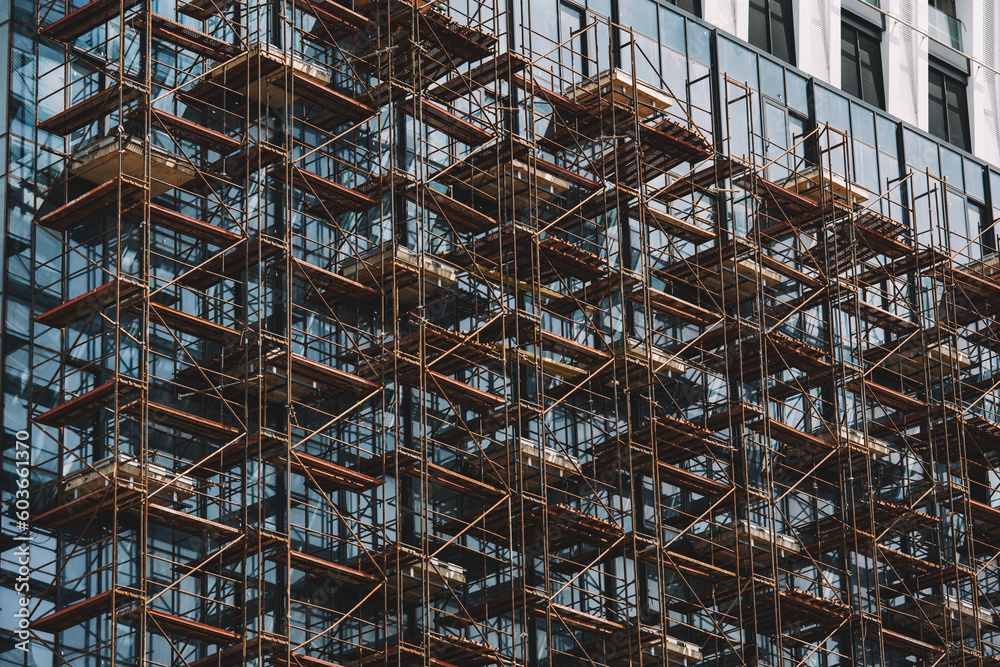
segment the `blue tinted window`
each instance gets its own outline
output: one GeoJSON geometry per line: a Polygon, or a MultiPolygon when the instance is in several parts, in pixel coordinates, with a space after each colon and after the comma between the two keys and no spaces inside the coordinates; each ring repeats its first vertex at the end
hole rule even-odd
{"type": "Polygon", "coordinates": [[[898,137],[897,133],[898,127],[898,123],[880,115],[876,114],[876,130],[879,150],[890,154],[898,158],[898,137]]]}
{"type": "Polygon", "coordinates": [[[785,70],[785,85],[786,89],[787,103],[790,107],[806,114],[809,114],[808,85],[808,80],[805,78],[789,70],[785,70]]]}
{"type": "Polygon", "coordinates": [[[656,37],[657,15],[657,5],[649,0],[631,0],[619,4],[619,10],[622,24],[651,37],[656,37]]]}
{"type": "Polygon", "coordinates": [[[720,38],[718,42],[719,58],[719,70],[734,80],[745,83],[749,82],[755,88],[757,84],[757,55],[750,50],[728,39],[720,38]]]}
{"type": "Polygon", "coordinates": [[[828,123],[831,127],[844,132],[850,132],[850,117],[849,104],[846,98],[820,86],[814,86],[816,117],[818,123],[828,123]]]}
{"type": "Polygon", "coordinates": [[[928,170],[935,175],[939,175],[938,153],[937,144],[933,141],[909,129],[904,129],[904,146],[907,165],[921,171],[928,170]]]}
{"type": "Polygon", "coordinates": [[[981,202],[985,201],[984,180],[984,167],[965,157],[963,164],[965,183],[965,188],[967,195],[973,197],[981,202]]]}
{"type": "Polygon", "coordinates": [[[705,64],[711,64],[710,41],[710,29],[700,25],[693,21],[687,20],[688,49],[688,55],[695,60],[705,64]]]}
{"type": "Polygon", "coordinates": [[[660,7],[659,16],[659,40],[661,45],[667,46],[679,52],[685,52],[685,20],[675,12],[666,7],[660,7]]]}
{"type": "Polygon", "coordinates": [[[989,174],[990,192],[990,197],[994,218],[1000,217],[1000,174],[991,170],[989,174]]]}
{"type": "Polygon", "coordinates": [[[851,127],[852,135],[855,140],[864,142],[872,146],[876,146],[876,136],[874,118],[873,112],[857,104],[851,103],[851,127]]]}
{"type": "Polygon", "coordinates": [[[940,152],[941,175],[945,178],[950,185],[960,189],[964,188],[963,160],[961,156],[947,148],[941,146],[940,152]]]}
{"type": "Polygon", "coordinates": [[[760,80],[761,92],[781,101],[785,101],[784,80],[784,68],[777,64],[772,62],[765,58],[760,58],[759,64],[760,72],[760,80]]]}

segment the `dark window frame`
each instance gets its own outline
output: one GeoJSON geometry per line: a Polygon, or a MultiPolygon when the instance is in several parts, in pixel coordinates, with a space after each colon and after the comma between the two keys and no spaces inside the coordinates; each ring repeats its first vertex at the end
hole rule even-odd
{"type": "Polygon", "coordinates": [[[701,18],[703,17],[702,0],[663,0],[668,4],[687,12],[696,17],[701,18]]]}
{"type": "Polygon", "coordinates": [[[792,0],[749,0],[749,20],[748,39],[749,43],[793,66],[796,65],[794,10],[792,0]]]}
{"type": "Polygon", "coordinates": [[[933,136],[967,152],[971,152],[971,134],[968,95],[968,74],[932,57],[928,64],[928,133],[933,136]],[[940,91],[940,97],[935,96],[935,90],[940,91]]]}
{"type": "Polygon", "coordinates": [[[842,17],[841,32],[841,90],[878,109],[885,110],[886,106],[885,91],[885,80],[882,56],[882,40],[883,30],[846,13],[842,17]],[[868,56],[868,64],[864,60],[863,55],[868,56]],[[853,53],[848,52],[848,45],[853,49],[853,53]]]}

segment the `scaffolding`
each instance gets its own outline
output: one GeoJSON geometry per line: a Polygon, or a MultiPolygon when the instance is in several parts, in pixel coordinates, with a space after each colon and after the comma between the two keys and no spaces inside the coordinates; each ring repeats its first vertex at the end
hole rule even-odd
{"type": "Polygon", "coordinates": [[[384,1],[94,0],[69,14],[54,0],[39,7],[39,35],[63,46],[64,58],[39,79],[75,72],[42,108],[64,109],[36,123],[61,149],[37,163],[57,166],[36,217],[36,253],[33,334],[51,353],[35,357],[34,427],[44,439],[46,485],[35,492],[32,529],[51,537],[31,630],[59,665],[338,666],[1000,664],[1000,510],[996,492],[1000,438],[991,352],[1000,352],[1000,262],[948,227],[940,181],[908,175],[883,193],[868,192],[841,173],[851,151],[847,136],[819,127],[779,154],[765,153],[759,127],[729,127],[729,119],[748,118],[757,93],[723,75],[717,88],[724,119],[636,72],[645,55],[629,28],[595,20],[563,43],[515,19],[497,2],[384,1]]]}

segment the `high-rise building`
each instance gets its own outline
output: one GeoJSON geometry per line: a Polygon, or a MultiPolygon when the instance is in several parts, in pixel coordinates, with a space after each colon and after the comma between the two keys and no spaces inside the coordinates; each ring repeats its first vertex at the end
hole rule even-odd
{"type": "Polygon", "coordinates": [[[996,1],[986,0],[662,0],[0,0],[2,162],[3,445],[0,664],[45,667],[383,667],[1000,665],[1000,320],[1000,266],[994,222],[1000,214],[996,1]]]}

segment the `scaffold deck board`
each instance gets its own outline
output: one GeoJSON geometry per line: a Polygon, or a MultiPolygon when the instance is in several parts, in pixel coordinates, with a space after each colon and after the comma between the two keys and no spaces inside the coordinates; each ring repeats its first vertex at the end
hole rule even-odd
{"type": "Polygon", "coordinates": [[[317,19],[316,24],[308,34],[313,38],[328,44],[346,36],[373,29],[375,24],[365,16],[340,3],[327,0],[294,0],[294,6],[304,13],[312,15],[317,19]]]}
{"type": "Polygon", "coordinates": [[[251,240],[244,240],[236,247],[205,262],[189,271],[179,279],[179,283],[204,290],[226,279],[231,279],[241,272],[252,268],[281,252],[281,247],[270,240],[263,238],[259,238],[251,240]]]}
{"type": "MultiPolygon", "coordinates": [[[[565,274],[587,282],[595,281],[608,274],[609,266],[605,259],[573,243],[558,237],[550,236],[537,241],[537,247],[544,266],[539,278],[544,284],[558,281],[565,274]]],[[[521,262],[523,271],[527,274],[531,272],[530,262],[533,258],[529,256],[521,262]],[[525,260],[528,264],[524,265],[525,260]]]]}
{"type": "Polygon", "coordinates": [[[908,413],[924,410],[929,406],[924,401],[907,395],[899,391],[877,383],[867,378],[859,377],[848,381],[844,386],[849,390],[859,396],[865,395],[870,400],[874,400],[901,411],[908,413]]]}
{"type": "Polygon", "coordinates": [[[708,416],[712,413],[708,410],[700,425],[711,433],[717,433],[721,431],[729,430],[733,426],[741,426],[749,421],[763,416],[762,407],[741,401],[734,401],[724,410],[708,416]]]}
{"type": "MultiPolygon", "coordinates": [[[[491,485],[436,464],[427,461],[423,466],[426,470],[430,484],[452,492],[459,498],[471,498],[485,502],[494,502],[504,495],[504,491],[491,485]]],[[[421,478],[421,467],[417,466],[406,469],[415,478],[421,478]]]]}
{"type": "Polygon", "coordinates": [[[187,638],[220,645],[226,645],[241,640],[241,635],[237,633],[196,621],[188,617],[183,617],[153,609],[147,609],[146,613],[148,617],[150,626],[164,633],[176,635],[187,638]]]}
{"type": "MultiPolygon", "coordinates": [[[[148,403],[147,408],[149,421],[153,424],[172,429],[178,432],[208,439],[214,441],[227,441],[239,435],[241,431],[235,427],[227,426],[219,422],[164,405],[155,403],[148,403]]],[[[139,406],[133,406],[137,411],[139,406]]]]}
{"type": "MultiPolygon", "coordinates": [[[[419,26],[419,40],[411,26],[401,26],[390,34],[391,46],[387,52],[377,44],[373,44],[357,56],[355,67],[381,80],[382,84],[364,97],[376,106],[387,104],[389,93],[402,87],[409,89],[418,88],[423,81],[434,81],[453,74],[462,64],[478,62],[490,55],[498,40],[496,36],[473,27],[456,23],[449,17],[433,9],[416,13],[419,26]]],[[[449,102],[445,95],[441,102],[449,102]]]]}
{"type": "Polygon", "coordinates": [[[188,534],[222,540],[234,540],[239,538],[244,534],[237,528],[161,505],[155,504],[150,504],[147,510],[147,517],[152,522],[172,530],[179,530],[188,534]]]}
{"type": "Polygon", "coordinates": [[[440,397],[455,405],[484,412],[505,404],[505,399],[428,368],[423,368],[413,361],[397,356],[395,363],[382,369],[376,368],[374,372],[379,373],[386,379],[390,378],[409,387],[424,387],[427,391],[440,397]]]}
{"type": "Polygon", "coordinates": [[[700,191],[709,191],[723,181],[743,174],[749,168],[744,162],[732,159],[716,159],[706,166],[674,180],[667,185],[650,193],[649,197],[665,204],[672,204],[675,200],[687,197],[700,191]]]}
{"type": "Polygon", "coordinates": [[[647,205],[641,205],[628,210],[629,217],[638,220],[642,220],[664,233],[698,245],[712,241],[717,237],[716,232],[680,218],[675,215],[653,208],[647,205]]]}
{"type": "Polygon", "coordinates": [[[129,211],[136,206],[145,190],[144,185],[125,176],[111,179],[88,191],[84,194],[49,212],[36,218],[36,223],[40,226],[59,232],[73,230],[91,218],[113,207],[123,212],[129,211]]]}
{"type": "Polygon", "coordinates": [[[246,238],[240,234],[194,218],[157,204],[149,203],[149,220],[152,225],[192,238],[205,242],[220,248],[233,245],[246,238]]]}
{"type": "Polygon", "coordinates": [[[47,615],[32,621],[31,626],[33,631],[45,633],[54,633],[63,631],[87,621],[100,615],[113,613],[117,609],[133,604],[142,598],[137,593],[120,588],[116,588],[98,594],[80,602],[53,612],[47,615]]]}
{"type": "Polygon", "coordinates": [[[289,659],[280,654],[274,656],[269,659],[269,663],[278,667],[348,667],[330,661],[308,656],[299,652],[292,652],[289,659]]]}
{"type": "Polygon", "coordinates": [[[412,202],[437,214],[446,222],[463,232],[477,234],[487,231],[497,226],[497,222],[490,216],[441,192],[428,184],[410,186],[403,191],[403,196],[412,202]]]}
{"type": "Polygon", "coordinates": [[[602,469],[619,467],[638,453],[641,460],[649,455],[658,462],[674,465],[694,458],[717,455],[726,451],[726,445],[711,438],[711,431],[687,420],[667,415],[660,415],[652,421],[633,428],[594,446],[593,454],[596,465],[602,469]]]}
{"type": "Polygon", "coordinates": [[[742,626],[744,617],[756,617],[757,621],[755,628],[757,633],[774,636],[778,633],[795,633],[800,636],[803,626],[813,625],[818,626],[817,631],[809,636],[823,637],[832,629],[841,625],[851,614],[851,607],[837,600],[820,597],[803,591],[793,590],[770,590],[747,596],[741,607],[740,613],[733,616],[723,615],[727,622],[738,627],[742,626]],[[755,615],[755,608],[759,605],[773,604],[776,596],[783,610],[787,609],[789,613],[781,615],[780,620],[775,614],[755,615]]]}
{"type": "Polygon", "coordinates": [[[376,391],[380,388],[378,384],[354,374],[339,369],[296,353],[292,353],[290,361],[292,375],[295,380],[314,383],[321,387],[355,395],[361,395],[376,391]]]}
{"type": "Polygon", "coordinates": [[[310,482],[327,492],[345,490],[359,493],[381,486],[384,480],[368,476],[360,472],[325,460],[316,456],[293,450],[287,455],[279,454],[272,460],[273,464],[279,467],[287,467],[293,472],[304,477],[310,482]]]}
{"type": "Polygon", "coordinates": [[[218,199],[223,191],[233,187],[242,187],[247,179],[251,178],[262,169],[279,162],[284,158],[284,154],[273,147],[263,143],[250,142],[243,145],[237,152],[219,159],[198,172],[194,182],[187,185],[187,189],[192,192],[218,199]]]}
{"type": "MultiPolygon", "coordinates": [[[[347,211],[358,211],[375,206],[378,202],[352,189],[335,182],[331,181],[301,167],[293,165],[289,167],[291,174],[291,182],[294,187],[313,196],[321,202],[319,210],[330,216],[335,216],[347,211]]],[[[277,181],[283,183],[289,181],[284,168],[275,168],[269,174],[277,181]]]]}
{"type": "MultiPolygon", "coordinates": [[[[732,491],[734,487],[731,482],[722,482],[662,460],[655,460],[656,474],[660,482],[667,483],[703,496],[718,497],[732,491]]],[[[589,475],[600,476],[604,470],[617,470],[654,477],[654,457],[648,449],[634,446],[627,450],[622,445],[617,453],[613,449],[600,452],[589,467],[589,475]]]]}
{"type": "Polygon", "coordinates": [[[100,415],[102,409],[111,406],[117,401],[121,408],[129,404],[139,396],[141,391],[141,385],[136,382],[129,380],[118,379],[109,381],[47,411],[35,418],[36,422],[50,426],[61,427],[67,426],[86,417],[100,415]]]}
{"type": "Polygon", "coordinates": [[[201,21],[207,20],[217,15],[221,15],[237,3],[237,0],[190,0],[187,2],[180,2],[178,9],[179,12],[201,21]]]}
{"type": "Polygon", "coordinates": [[[721,320],[723,315],[712,310],[699,306],[684,299],[651,287],[634,290],[630,297],[635,303],[643,305],[648,297],[650,308],[659,313],[699,326],[709,326],[721,320]]]}
{"type": "Polygon", "coordinates": [[[491,133],[422,98],[412,97],[397,104],[397,108],[413,118],[442,132],[450,137],[470,146],[478,146],[494,138],[491,133]]]}
{"type": "MultiPolygon", "coordinates": [[[[294,275],[303,280],[316,291],[316,295],[309,298],[310,302],[325,304],[331,306],[346,302],[367,300],[379,295],[378,291],[337,273],[320,267],[300,259],[290,258],[290,264],[294,275]]],[[[271,264],[272,268],[280,272],[284,271],[285,263],[279,259],[271,264]]]]}
{"type": "Polygon", "coordinates": [[[288,553],[288,560],[292,568],[319,577],[329,577],[336,582],[356,586],[372,587],[381,583],[382,579],[373,575],[309,554],[291,549],[288,553]]]}
{"type": "Polygon", "coordinates": [[[134,181],[147,183],[151,198],[188,185],[198,177],[198,173],[186,159],[159,146],[147,142],[137,135],[116,133],[97,140],[75,153],[69,162],[69,174],[96,184],[124,176],[131,177],[134,181]]]}
{"type": "Polygon", "coordinates": [[[182,139],[202,147],[224,154],[239,150],[243,145],[241,141],[191,121],[160,110],[150,109],[153,126],[166,132],[175,140],[182,139]]]}
{"type": "Polygon", "coordinates": [[[672,121],[666,121],[655,127],[640,123],[638,132],[631,128],[624,133],[631,138],[628,142],[606,157],[601,164],[599,171],[604,177],[622,185],[633,187],[666,173],[685,163],[695,164],[709,157],[710,153],[706,147],[692,142],[699,142],[699,138],[678,124],[672,121]]]}
{"type": "Polygon", "coordinates": [[[612,355],[608,352],[597,349],[588,344],[582,343],[554,333],[542,328],[537,331],[537,341],[529,339],[521,341],[524,345],[540,345],[543,350],[556,353],[587,366],[594,366],[611,359],[612,355]]]}
{"type": "Polygon", "coordinates": [[[399,642],[394,642],[385,648],[371,653],[357,660],[347,663],[347,667],[362,667],[378,665],[397,665],[401,667],[423,667],[425,663],[425,650],[433,656],[430,663],[434,667],[484,667],[498,663],[493,655],[495,651],[492,647],[461,637],[448,636],[432,633],[428,636],[427,647],[399,642]]]}
{"type": "MultiPolygon", "coordinates": [[[[239,47],[226,41],[154,13],[150,15],[149,28],[150,33],[154,38],[215,61],[222,61],[237,56],[240,51],[239,47]]],[[[139,30],[145,30],[146,26],[145,16],[139,15],[130,20],[129,24],[139,30]]]]}
{"type": "Polygon", "coordinates": [[[736,573],[728,569],[720,567],[715,564],[706,563],[696,558],[668,549],[661,548],[644,538],[638,538],[637,558],[647,563],[656,564],[662,562],[665,569],[673,571],[686,577],[690,577],[709,582],[715,582],[730,581],[736,578],[736,573]]]}
{"type": "Polygon", "coordinates": [[[488,542],[507,545],[516,550],[532,548],[535,536],[545,534],[546,526],[550,527],[545,539],[550,553],[576,546],[581,543],[606,548],[618,541],[623,535],[621,527],[611,521],[595,517],[565,505],[553,503],[547,506],[535,503],[522,503],[509,508],[505,505],[495,508],[483,516],[479,512],[442,523],[438,528],[444,533],[454,535],[459,533],[473,535],[488,542]],[[559,530],[551,530],[551,526],[558,526],[559,530]]]}
{"type": "MultiPolygon", "coordinates": [[[[218,324],[207,319],[186,313],[155,302],[149,302],[149,312],[151,321],[162,325],[176,332],[186,334],[200,340],[207,340],[221,344],[232,343],[240,338],[240,332],[218,324]]],[[[138,304],[133,306],[133,310],[138,309],[138,304]]]]}
{"type": "Polygon", "coordinates": [[[409,334],[374,347],[345,355],[343,359],[360,363],[366,373],[390,374],[396,363],[396,355],[401,353],[415,357],[423,356],[428,365],[436,371],[445,375],[452,375],[479,366],[502,361],[503,357],[491,346],[479,341],[480,336],[473,332],[463,333],[453,331],[422,321],[417,324],[419,331],[409,334]]]}
{"type": "Polygon", "coordinates": [[[127,483],[115,485],[110,484],[78,497],[69,499],[60,496],[63,503],[51,508],[45,507],[41,513],[33,517],[31,521],[32,525],[54,529],[65,529],[70,527],[88,524],[98,516],[117,505],[124,507],[136,500],[142,495],[142,491],[127,483]]]}
{"type": "Polygon", "coordinates": [[[92,1],[58,20],[39,29],[39,33],[46,38],[61,42],[68,43],[118,16],[122,6],[126,12],[139,4],[142,0],[92,0],[92,1]]]}
{"type": "Polygon", "coordinates": [[[438,86],[432,88],[427,92],[430,96],[443,102],[450,103],[483,87],[494,82],[508,80],[527,66],[529,62],[514,52],[501,52],[491,59],[471,69],[465,73],[457,75],[438,86]]]}
{"type": "Polygon", "coordinates": [[[481,415],[469,420],[463,420],[461,424],[449,428],[434,437],[437,441],[449,444],[458,444],[508,427],[515,424],[522,425],[529,420],[538,416],[539,410],[535,406],[524,404],[506,404],[498,409],[481,415]]]}
{"type": "Polygon", "coordinates": [[[555,298],[544,305],[544,310],[560,315],[567,316],[578,310],[586,311],[592,307],[597,307],[620,288],[627,293],[640,282],[639,277],[627,271],[617,271],[611,270],[607,275],[589,282],[581,288],[560,298],[555,298]]]}
{"type": "Polygon", "coordinates": [[[253,639],[248,638],[245,643],[236,644],[209,654],[205,657],[188,663],[188,667],[244,667],[248,661],[263,655],[277,654],[285,645],[275,641],[261,638],[253,639]]]}
{"type": "Polygon", "coordinates": [[[120,278],[108,282],[45,312],[34,319],[37,323],[56,328],[64,328],[78,321],[89,318],[116,304],[127,307],[129,299],[143,291],[144,285],[129,278],[120,278]]]}
{"type": "Polygon", "coordinates": [[[256,46],[215,69],[206,77],[182,95],[185,100],[202,105],[235,107],[249,100],[257,100],[273,108],[284,108],[288,102],[297,100],[313,106],[315,110],[308,116],[309,122],[321,127],[361,122],[377,113],[373,108],[328,86],[329,77],[325,70],[266,46],[256,46]]]}
{"type": "Polygon", "coordinates": [[[827,441],[771,418],[767,418],[751,422],[746,426],[750,429],[763,435],[768,435],[772,438],[804,453],[813,453],[832,450],[834,446],[827,441]]]}
{"type": "Polygon", "coordinates": [[[132,103],[145,97],[145,92],[139,84],[126,80],[121,80],[97,93],[71,105],[71,106],[47,119],[38,123],[39,129],[59,135],[66,136],[77,130],[97,121],[106,115],[121,109],[127,109],[132,103]]]}
{"type": "Polygon", "coordinates": [[[540,85],[534,76],[526,76],[518,74],[512,74],[510,78],[511,84],[551,105],[553,109],[562,114],[564,120],[584,115],[589,112],[586,107],[557,92],[540,85]]]}
{"type": "Polygon", "coordinates": [[[257,532],[253,535],[241,534],[201,557],[182,563],[176,563],[173,568],[175,572],[187,574],[202,573],[224,573],[226,568],[239,565],[242,561],[263,554],[266,559],[281,561],[288,548],[288,539],[266,532],[257,532]]]}

